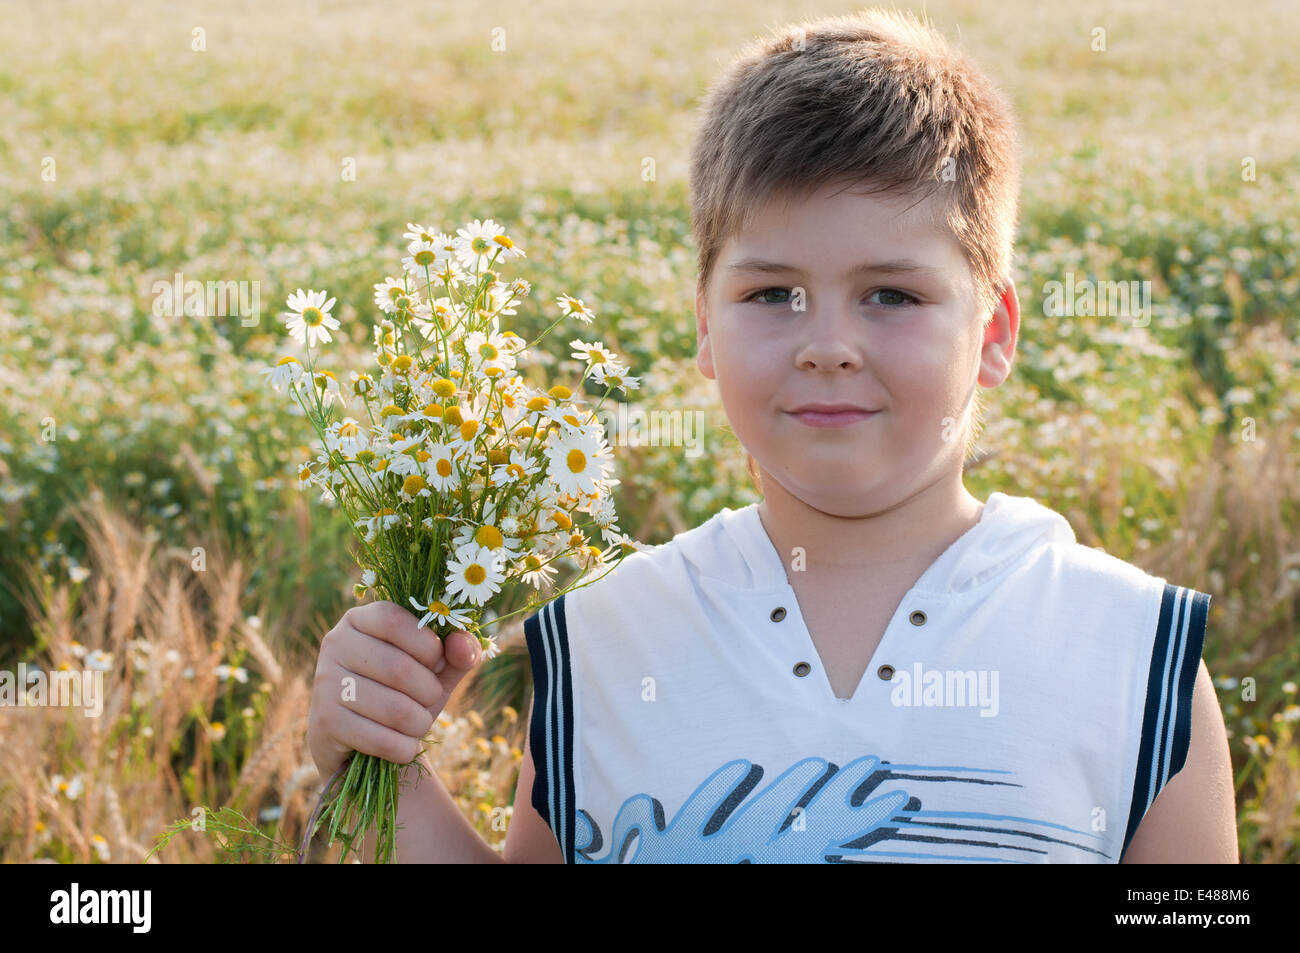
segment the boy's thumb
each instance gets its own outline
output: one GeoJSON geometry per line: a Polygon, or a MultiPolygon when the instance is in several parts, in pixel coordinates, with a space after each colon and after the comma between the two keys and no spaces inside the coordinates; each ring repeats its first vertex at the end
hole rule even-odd
{"type": "Polygon", "coordinates": [[[441,674],[450,668],[452,677],[457,681],[472,668],[482,654],[478,639],[464,630],[456,630],[444,640],[444,656],[434,668],[435,674],[441,674]]]}

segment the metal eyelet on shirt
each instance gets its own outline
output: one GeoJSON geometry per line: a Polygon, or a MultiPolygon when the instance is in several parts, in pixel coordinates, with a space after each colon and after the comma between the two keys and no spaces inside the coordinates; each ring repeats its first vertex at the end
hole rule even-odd
{"type": "Polygon", "coordinates": [[[810,664],[801,660],[793,668],[793,673],[802,678],[810,672],[811,668],[810,664]]]}
{"type": "Polygon", "coordinates": [[[769,614],[772,621],[777,622],[782,621],[786,615],[786,611],[784,607],[777,607],[769,614]]]}
{"type": "Polygon", "coordinates": [[[893,666],[886,664],[878,667],[878,675],[880,679],[887,681],[891,680],[895,672],[895,670],[893,666]]]}
{"type": "Polygon", "coordinates": [[[925,612],[920,610],[915,610],[910,614],[909,618],[912,624],[918,626],[925,624],[927,617],[925,612]]]}

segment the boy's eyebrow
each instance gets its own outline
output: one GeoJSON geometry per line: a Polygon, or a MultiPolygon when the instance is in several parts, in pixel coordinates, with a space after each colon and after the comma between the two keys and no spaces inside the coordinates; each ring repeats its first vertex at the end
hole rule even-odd
{"type": "MultiPolygon", "coordinates": [[[[938,275],[940,270],[906,258],[881,262],[870,262],[862,263],[849,270],[845,277],[853,277],[868,273],[938,275]]],[[[797,267],[755,258],[745,258],[736,261],[727,266],[726,271],[731,272],[788,273],[806,275],[803,271],[797,267]]]]}

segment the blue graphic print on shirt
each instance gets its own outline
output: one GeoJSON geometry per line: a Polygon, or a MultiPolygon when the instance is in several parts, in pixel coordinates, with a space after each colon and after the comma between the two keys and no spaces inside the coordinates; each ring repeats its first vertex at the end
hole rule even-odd
{"type": "Polygon", "coordinates": [[[1057,844],[1110,859],[1104,852],[1089,844],[1104,840],[1097,834],[1041,820],[981,812],[924,810],[919,798],[897,787],[912,782],[1019,786],[1002,771],[964,767],[893,764],[867,755],[842,767],[813,756],[799,761],[747,801],[765,773],[763,768],[744,759],[731,760],[712,774],[690,795],[670,823],[659,800],[647,794],[635,794],[623,803],[614,819],[608,851],[599,855],[606,842],[595,820],[580,807],[576,813],[576,858],[579,863],[766,862],[900,862],[901,857],[935,861],[1032,862],[1047,853],[1046,844],[1057,844]],[[942,852],[923,853],[907,847],[919,844],[944,845],[942,852]],[[884,784],[890,789],[872,796],[884,784]]]}

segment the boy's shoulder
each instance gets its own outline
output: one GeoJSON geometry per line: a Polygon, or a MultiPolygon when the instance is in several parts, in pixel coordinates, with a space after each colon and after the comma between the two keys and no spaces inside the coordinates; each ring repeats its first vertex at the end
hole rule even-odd
{"type": "Polygon", "coordinates": [[[643,544],[635,551],[624,557],[601,582],[617,579],[628,585],[646,584],[654,577],[675,576],[684,571],[729,576],[729,571],[740,567],[735,541],[727,530],[755,504],[741,509],[723,508],[699,525],[676,533],[671,539],[659,544],[643,544]]]}

